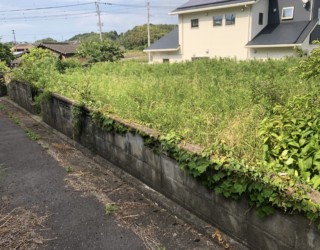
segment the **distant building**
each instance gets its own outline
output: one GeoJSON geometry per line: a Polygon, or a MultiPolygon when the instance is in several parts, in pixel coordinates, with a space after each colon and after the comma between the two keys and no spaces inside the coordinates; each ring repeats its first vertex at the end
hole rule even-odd
{"type": "Polygon", "coordinates": [[[18,55],[23,54],[27,52],[33,47],[35,46],[31,44],[18,44],[14,46],[11,49],[11,50],[14,56],[15,54],[15,56],[18,55]]]}
{"type": "Polygon", "coordinates": [[[225,57],[236,58],[242,60],[256,58],[262,59],[271,58],[282,58],[288,56],[292,56],[294,52],[294,47],[299,47],[308,53],[315,47],[311,42],[320,38],[320,27],[319,23],[320,13],[320,0],[191,0],[169,13],[173,15],[178,15],[179,22],[179,26],[166,36],[160,39],[143,51],[151,53],[152,63],[167,62],[176,62],[204,58],[225,57]]]}
{"type": "Polygon", "coordinates": [[[76,50],[79,45],[79,43],[75,43],[59,42],[46,42],[38,45],[36,46],[39,48],[47,49],[51,51],[61,59],[64,59],[69,58],[75,55],[76,54],[76,50]]]}

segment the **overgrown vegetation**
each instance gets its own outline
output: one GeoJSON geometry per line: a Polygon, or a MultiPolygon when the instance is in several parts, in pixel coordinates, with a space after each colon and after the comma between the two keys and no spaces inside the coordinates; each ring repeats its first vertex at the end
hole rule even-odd
{"type": "Polygon", "coordinates": [[[122,58],[123,58],[123,52],[117,44],[109,40],[104,40],[106,41],[92,42],[82,42],[77,49],[77,55],[82,58],[86,58],[89,63],[104,62],[112,62],[117,61],[122,58]]]}
{"type": "MultiPolygon", "coordinates": [[[[9,64],[10,61],[13,60],[14,57],[10,50],[10,47],[7,45],[0,42],[0,63],[1,61],[7,63],[5,64],[9,64]]],[[[1,69],[0,71],[1,73],[1,69]]]]}
{"type": "MultiPolygon", "coordinates": [[[[178,64],[144,65],[133,62],[98,63],[86,68],[77,67],[67,67],[62,70],[57,69],[56,62],[46,59],[37,59],[34,65],[23,62],[21,67],[13,71],[13,78],[20,79],[29,68],[34,74],[30,81],[35,87],[44,88],[48,91],[60,93],[88,106],[93,110],[92,119],[106,130],[126,133],[129,129],[109,117],[115,114],[125,120],[141,124],[157,130],[163,135],[159,139],[142,134],[148,144],[158,151],[165,151],[179,162],[180,166],[206,185],[227,197],[237,198],[245,194],[251,204],[256,206],[262,215],[269,214],[277,207],[287,211],[303,211],[311,220],[319,217],[320,207],[317,200],[312,198],[312,189],[320,189],[320,147],[319,143],[320,125],[320,113],[319,74],[314,70],[311,77],[305,73],[314,69],[316,61],[312,61],[315,54],[312,55],[301,63],[301,59],[289,58],[284,60],[252,61],[238,61],[230,59],[203,60],[178,64]],[[183,146],[187,143],[200,144],[202,151],[195,153],[187,152],[183,146]],[[41,60],[42,68],[36,67],[41,60]]],[[[75,117],[81,116],[81,107],[73,110],[75,117]]],[[[74,123],[76,133],[79,124],[74,123]]]]}

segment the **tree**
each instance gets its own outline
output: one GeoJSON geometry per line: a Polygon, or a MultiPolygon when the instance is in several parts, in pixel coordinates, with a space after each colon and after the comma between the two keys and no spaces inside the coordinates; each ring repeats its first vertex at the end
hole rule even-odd
{"type": "Polygon", "coordinates": [[[38,40],[34,43],[40,44],[41,43],[52,42],[56,42],[58,41],[52,38],[48,37],[49,38],[40,39],[42,40],[38,40]]]}
{"type": "MultiPolygon", "coordinates": [[[[147,25],[143,25],[141,26],[137,26],[130,30],[122,34],[121,35],[119,41],[120,39],[120,44],[124,46],[125,48],[129,50],[134,49],[142,50],[148,46],[148,44],[147,25]]],[[[150,27],[150,35],[151,43],[152,43],[159,39],[171,31],[175,26],[176,25],[171,25],[163,24],[155,25],[151,24],[150,27]]]]}
{"type": "MultiPolygon", "coordinates": [[[[97,42],[100,41],[100,34],[92,32],[90,33],[85,33],[76,35],[69,39],[69,41],[77,41],[86,42],[93,41],[97,42]]],[[[109,32],[103,32],[102,35],[103,40],[108,40],[117,41],[119,37],[118,33],[115,31],[111,31],[109,32]]]]}
{"type": "Polygon", "coordinates": [[[34,48],[29,49],[29,53],[22,55],[22,61],[20,66],[12,70],[12,77],[17,80],[24,81],[28,82],[34,86],[45,89],[46,84],[50,81],[47,79],[52,79],[59,73],[56,66],[56,62],[58,59],[54,56],[52,52],[48,50],[40,48],[34,48]]]}
{"type": "Polygon", "coordinates": [[[78,48],[77,51],[77,55],[80,57],[85,58],[87,59],[89,63],[101,62],[105,62],[108,61],[113,62],[119,60],[124,57],[123,56],[123,52],[116,43],[112,42],[113,41],[105,40],[107,41],[97,42],[82,42],[78,48]]]}
{"type": "Polygon", "coordinates": [[[9,46],[2,43],[0,43],[0,61],[4,61],[7,64],[9,64],[10,61],[14,59],[14,57],[10,50],[9,46]]]}

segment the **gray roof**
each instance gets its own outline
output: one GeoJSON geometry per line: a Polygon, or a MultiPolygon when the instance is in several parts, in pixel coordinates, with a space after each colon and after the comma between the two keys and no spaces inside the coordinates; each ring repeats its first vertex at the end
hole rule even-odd
{"type": "Polygon", "coordinates": [[[207,8],[219,6],[228,5],[234,4],[241,3],[251,2],[253,0],[189,0],[188,2],[182,5],[176,9],[171,12],[174,13],[181,12],[189,10],[195,10],[201,8],[207,8]]]}
{"type": "Polygon", "coordinates": [[[301,44],[315,27],[318,20],[314,20],[312,21],[286,22],[278,24],[270,24],[265,27],[260,33],[247,44],[247,46],[258,46],[269,45],[292,44],[301,44]]]}
{"type": "Polygon", "coordinates": [[[179,47],[179,34],[178,27],[175,27],[171,32],[164,36],[154,43],[149,47],[144,50],[144,51],[163,50],[177,50],[179,47]]]}
{"type": "Polygon", "coordinates": [[[74,55],[79,44],[70,43],[62,42],[61,43],[57,42],[46,42],[38,45],[38,47],[39,47],[51,50],[57,53],[65,55],[74,55]]]}

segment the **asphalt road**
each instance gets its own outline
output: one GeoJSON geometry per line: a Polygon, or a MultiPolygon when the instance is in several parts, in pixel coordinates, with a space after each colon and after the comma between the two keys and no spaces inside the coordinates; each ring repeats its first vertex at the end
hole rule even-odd
{"type": "Polygon", "coordinates": [[[104,207],[96,200],[92,197],[84,197],[78,192],[74,192],[65,186],[64,179],[67,173],[55,160],[51,158],[43,148],[35,142],[29,139],[24,131],[10,120],[4,116],[0,116],[0,162],[5,170],[0,185],[0,196],[5,197],[9,200],[11,208],[22,207],[32,210],[37,210],[50,215],[45,223],[46,227],[50,229],[46,236],[55,240],[48,241],[47,247],[59,249],[144,249],[145,247],[141,239],[130,230],[117,225],[114,217],[107,216],[104,207]]]}
{"type": "Polygon", "coordinates": [[[13,104],[5,98],[0,98],[0,249],[111,249],[162,249],[208,249],[212,250],[231,249],[229,239],[208,224],[205,229],[211,231],[212,236],[202,234],[190,225],[148,199],[129,182],[124,177],[121,171],[117,174],[109,169],[118,169],[106,161],[102,165],[95,160],[95,155],[86,149],[82,150],[70,140],[59,136],[56,132],[13,104]]]}

